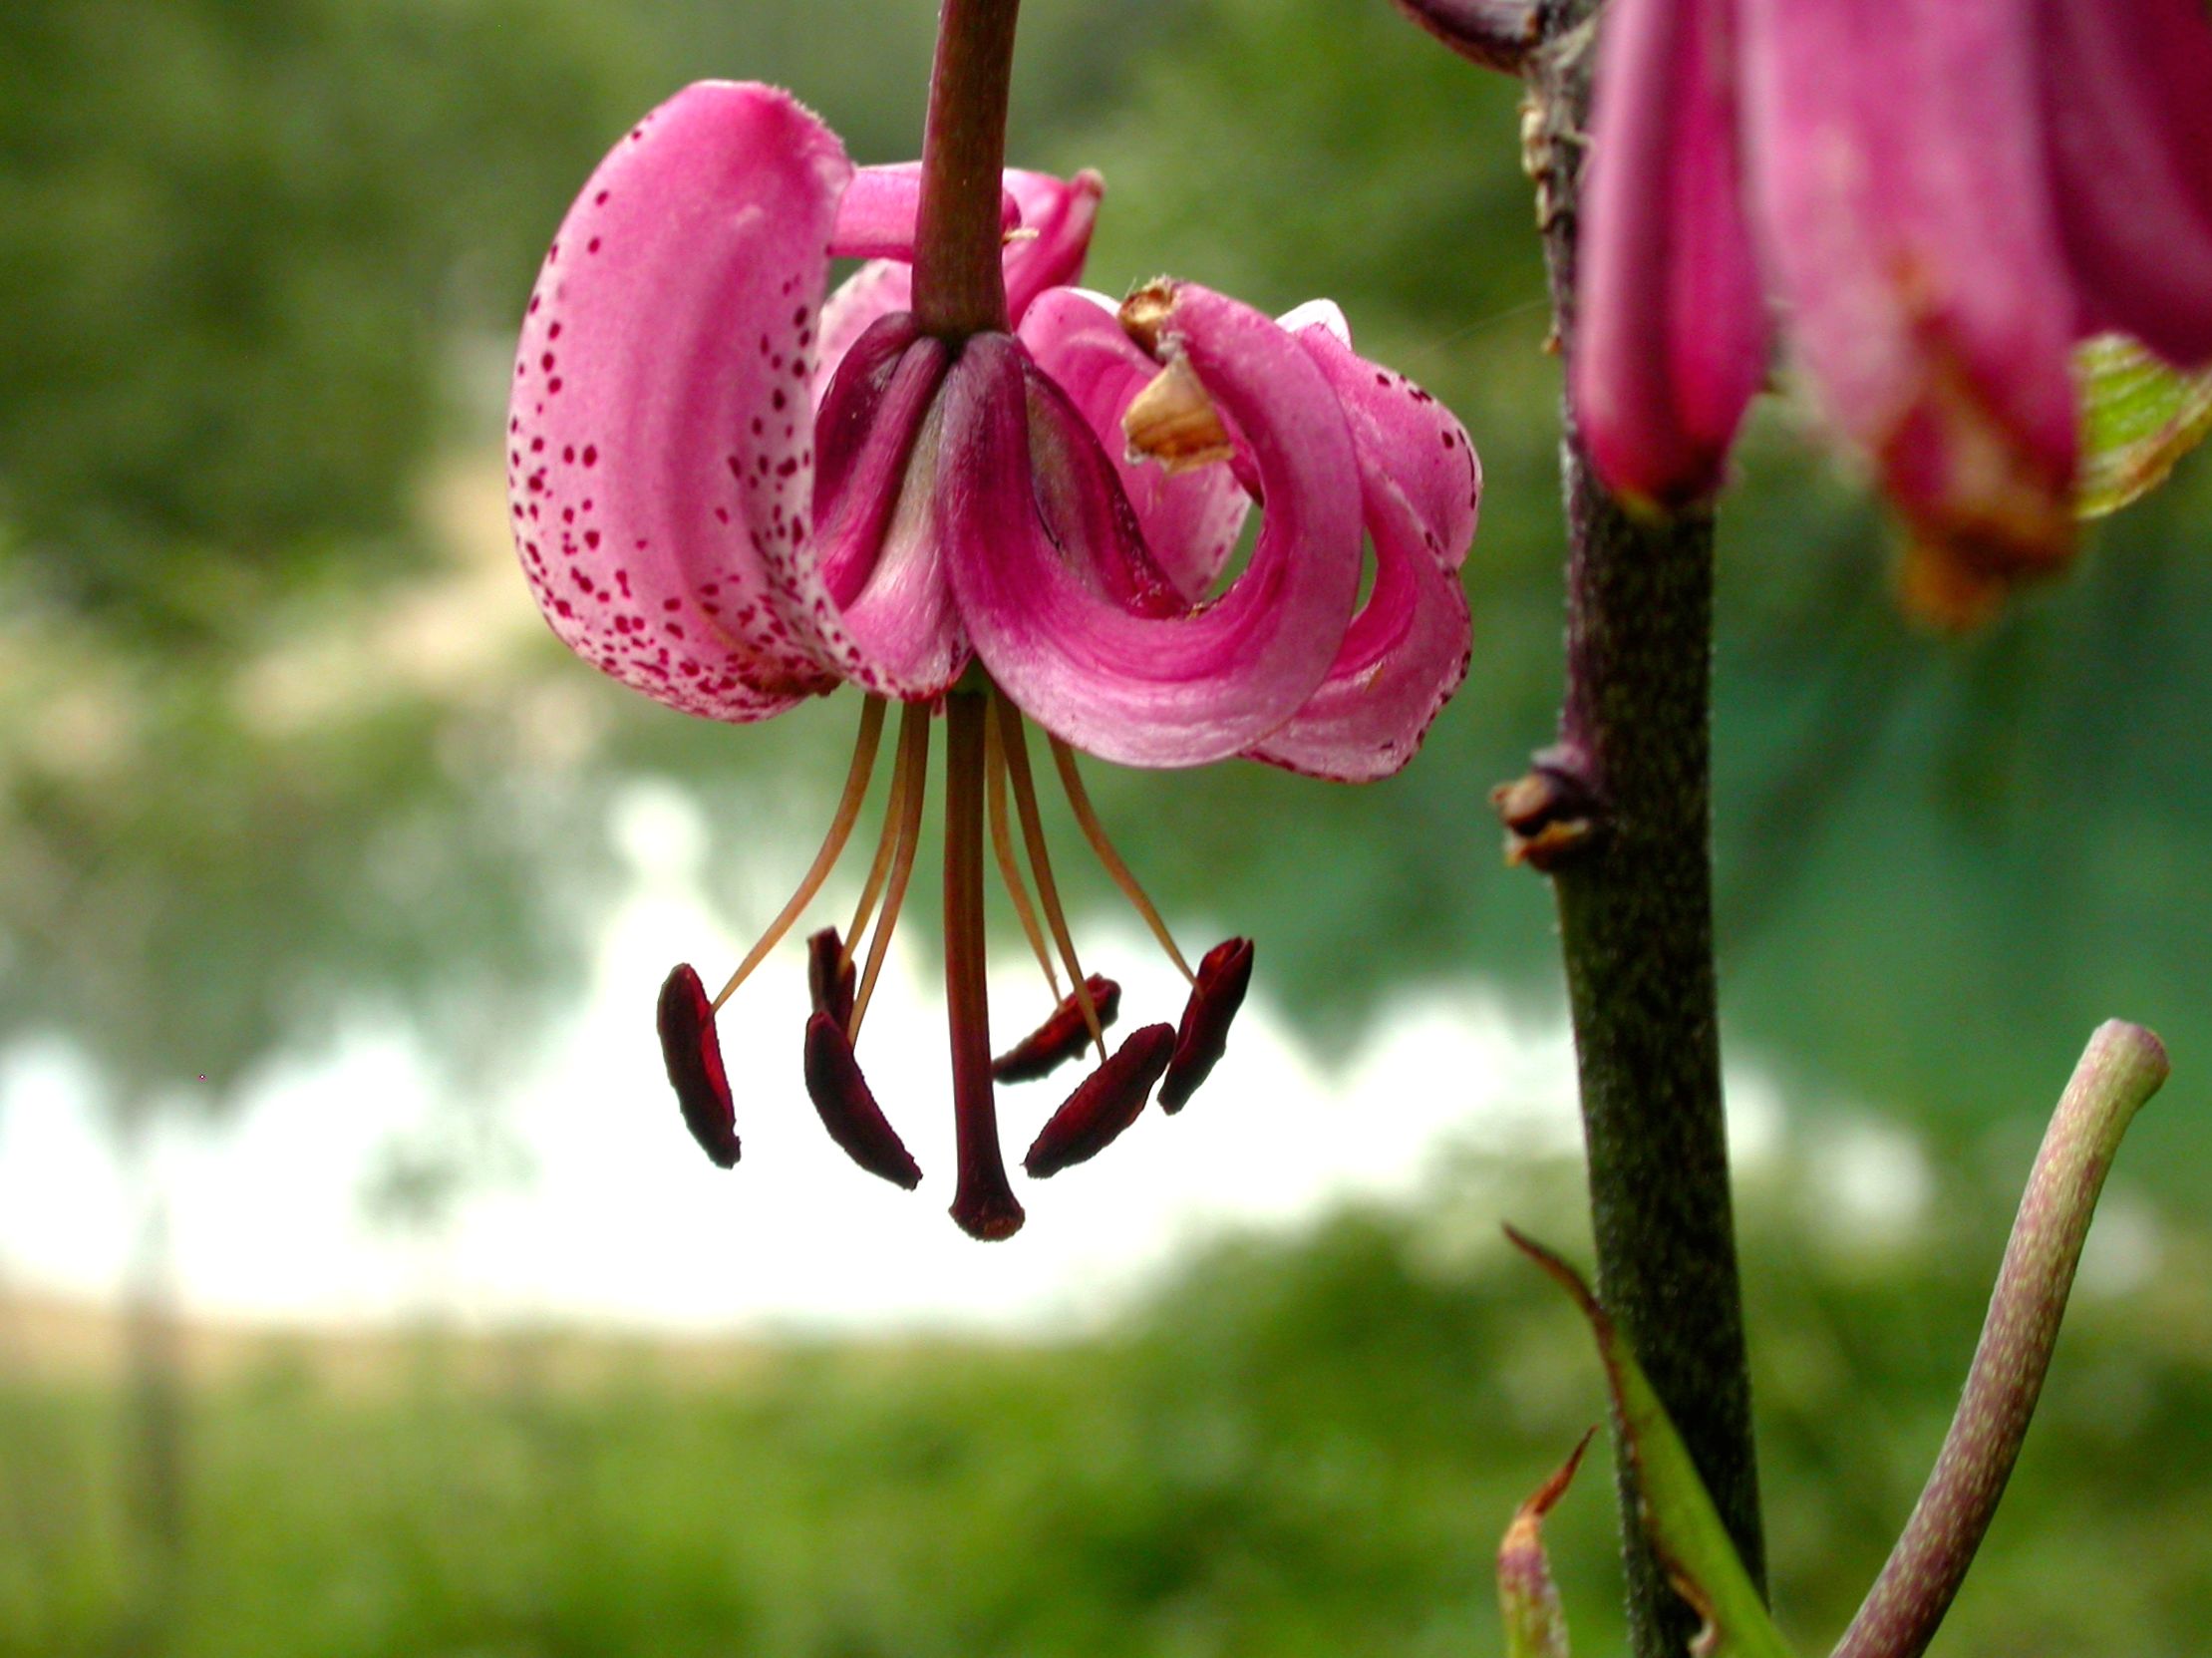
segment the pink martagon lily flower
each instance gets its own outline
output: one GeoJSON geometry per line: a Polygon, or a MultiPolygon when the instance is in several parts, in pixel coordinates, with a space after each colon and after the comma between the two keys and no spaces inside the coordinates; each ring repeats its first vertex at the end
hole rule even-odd
{"type": "Polygon", "coordinates": [[[1095,1156],[1157,1099],[1177,1111],[1220,1058],[1253,966],[1249,939],[1227,939],[1191,966],[1108,838],[1082,786],[1077,750],[1137,767],[1185,767],[1241,755],[1323,778],[1364,782],[1401,769],[1467,669],[1469,620],[1457,573],[1475,528],[1480,469],[1463,429],[1425,393],[1353,353],[1341,314],[1322,301],[1275,321],[1194,283],[1149,283],[1120,306],[1075,287],[1101,192],[1095,175],[1005,174],[1003,268],[1011,331],[935,338],[907,312],[920,176],[914,167],[854,168],[835,137],[786,93],[765,86],[707,83],[684,90],[620,142],[585,186],[547,256],[521,333],[508,434],[511,510],[524,574],[558,637],[607,673],[681,711],[734,722],[762,720],[848,682],[863,691],[860,738],[828,835],[797,891],[717,996],[685,965],[662,988],[659,1023],[669,1074],[692,1131],[718,1164],[739,1161],[735,1106],[714,1013],[812,902],[854,829],[891,704],[902,706],[882,834],[851,923],[812,934],[804,1081],[830,1135],[866,1169],[910,1188],[921,1174],[863,1079],[854,1049],[918,850],[933,719],[946,724],[946,927],[959,1172],[952,1214],[973,1235],[1003,1238],[1023,1222],[998,1144],[994,1082],[1037,1078],[1093,1047],[1102,1061],[1043,1126],[1024,1163],[1039,1178],[1095,1156]],[[1078,826],[1192,987],[1179,1024],[1144,1026],[1106,1053],[1120,988],[1081,969],[1052,875],[1025,723],[1042,725],[1078,826]],[[983,988],[982,885],[986,842],[1051,989],[1053,1009],[1033,1034],[993,1060],[983,988]],[[1246,567],[1222,581],[1254,501],[1264,510],[1246,567]],[[832,257],[870,260],[825,298],[832,257]]]}
{"type": "Polygon", "coordinates": [[[1671,507],[1717,491],[1739,419],[1762,380],[1770,304],[1829,420],[1874,467],[1909,527],[1908,594],[1938,620],[1973,621],[2016,579],[2062,564],[2071,551],[2078,437],[2071,346],[2087,334],[2119,328],[2181,367],[2212,362],[2212,21],[2198,0],[1615,0],[1600,53],[1590,187],[1582,244],[1584,330],[1571,375],[1577,414],[1599,472],[1620,493],[1671,507]]]}

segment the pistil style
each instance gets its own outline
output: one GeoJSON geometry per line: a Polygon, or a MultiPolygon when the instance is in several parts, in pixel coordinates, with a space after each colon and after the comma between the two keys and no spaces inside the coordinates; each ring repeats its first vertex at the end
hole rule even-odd
{"type": "Polygon", "coordinates": [[[944,882],[946,965],[958,1168],[956,1192],[950,1211],[957,1224],[977,1239],[997,1240],[1012,1236],[1023,1224],[1025,1214],[1008,1181],[997,1130],[985,971],[982,863],[985,696],[957,689],[945,698],[948,739],[944,882]]]}

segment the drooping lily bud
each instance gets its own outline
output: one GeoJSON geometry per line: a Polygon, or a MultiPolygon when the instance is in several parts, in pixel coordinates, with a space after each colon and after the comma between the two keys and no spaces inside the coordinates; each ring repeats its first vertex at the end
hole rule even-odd
{"type": "Polygon", "coordinates": [[[2046,39],[2041,59],[2049,148],[2060,228],[2075,275],[2087,331],[2125,331],[2177,366],[2198,367],[2212,361],[2212,16],[2198,0],[2041,0],[2046,39]]]}
{"type": "Polygon", "coordinates": [[[1743,201],[1730,0],[1616,0],[1602,38],[1587,184],[1588,229],[1580,246],[1579,334],[1570,368],[1576,419],[1599,471],[1615,493],[1671,509],[1696,502],[1718,492],[1741,417],[1766,376],[1767,328],[1743,201]]]}
{"type": "Polygon", "coordinates": [[[1741,0],[1745,148],[1771,279],[1790,316],[1795,351],[1829,420],[1872,461],[1912,536],[1907,592],[1939,621],[1971,622],[2014,580],[2062,563],[2071,553],[2077,413],[2069,356],[2077,310],[2071,276],[2060,250],[2042,149],[2035,6],[1982,0],[1894,0],[1875,22],[1855,0],[1741,0]]]}

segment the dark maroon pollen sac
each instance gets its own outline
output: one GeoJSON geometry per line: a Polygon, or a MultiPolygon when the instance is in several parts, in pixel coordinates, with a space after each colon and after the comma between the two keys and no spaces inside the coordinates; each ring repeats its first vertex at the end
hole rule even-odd
{"type": "Polygon", "coordinates": [[[1249,938],[1236,937],[1216,945],[1202,958],[1181,1021],[1174,1050],[1158,1092],[1160,1105],[1169,1115],[1179,1111],[1226,1053],[1228,1030],[1246,995],[1253,966],[1254,946],[1249,938]]]}
{"type": "Polygon", "coordinates": [[[854,999],[856,975],[854,963],[844,955],[841,940],[835,926],[818,930],[808,938],[808,980],[813,1012],[828,1014],[839,1028],[849,1030],[854,999]]]}
{"type": "MultiPolygon", "coordinates": [[[[1091,1037],[1080,1001],[1071,993],[1037,1030],[993,1061],[992,1076],[997,1082],[1018,1083],[1044,1078],[1068,1060],[1080,1055],[1091,1037]]],[[[1102,1030],[1112,1026],[1119,1010],[1120,986],[1103,975],[1091,975],[1085,982],[1102,1030]]]]}
{"type": "Polygon", "coordinates": [[[686,1126],[717,1167],[729,1168],[740,1161],[741,1149],[735,1126],[734,1105],[715,1026],[713,1006],[694,967],[681,963],[667,977],[659,995],[657,1023],[669,1081],[676,1092],[686,1126]]]}
{"type": "Polygon", "coordinates": [[[1082,1083],[1043,1128],[1024,1159],[1024,1168],[1033,1178],[1044,1178],[1095,1157],[1136,1121],[1177,1044],[1176,1031],[1164,1022],[1143,1027],[1130,1034],[1118,1049],[1082,1083]]]}
{"type": "Polygon", "coordinates": [[[889,1125],[862,1076],[845,1029],[829,1010],[811,1014],[805,1033],[804,1074],[807,1091],[830,1137],[862,1168],[910,1191],[920,1183],[922,1173],[893,1129],[889,1125]]]}

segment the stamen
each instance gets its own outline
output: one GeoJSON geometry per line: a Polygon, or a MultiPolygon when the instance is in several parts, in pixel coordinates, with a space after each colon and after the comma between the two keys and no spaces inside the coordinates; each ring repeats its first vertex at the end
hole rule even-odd
{"type": "Polygon", "coordinates": [[[714,1012],[696,970],[682,963],[670,972],[658,996],[657,1023],[669,1080],[677,1095],[683,1118],[692,1135],[718,1167],[728,1168],[740,1161],[740,1141],[735,1129],[734,1104],[715,1026],[714,1012]]]}
{"type": "Polygon", "coordinates": [[[813,1012],[828,1014],[842,1030],[849,1028],[854,998],[855,972],[851,961],[842,948],[836,928],[822,928],[808,938],[808,980],[813,1012]]]}
{"type": "Polygon", "coordinates": [[[1176,1034],[1170,1026],[1161,1023],[1139,1028],[1078,1087],[1043,1129],[1025,1157],[1024,1169],[1034,1178],[1044,1178],[1096,1156],[1136,1121],[1176,1045],[1176,1034]]]}
{"type": "Polygon", "coordinates": [[[994,698],[986,728],[985,764],[989,832],[997,865],[1026,937],[1048,981],[1056,1001],[1062,997],[1057,969],[1044,939],[1019,868],[1009,831],[1006,793],[1006,757],[1000,730],[998,707],[994,698]]]}
{"type": "Polygon", "coordinates": [[[809,1017],[805,1035],[804,1072],[807,1091],[830,1137],[862,1168],[910,1191],[921,1182],[921,1171],[894,1130],[888,1124],[864,1079],[844,1030],[829,1012],[818,1011],[809,1017]]]}
{"type": "Polygon", "coordinates": [[[876,849],[850,924],[845,928],[841,957],[846,964],[852,961],[881,892],[898,842],[897,829],[905,797],[911,786],[912,755],[905,741],[904,725],[895,754],[893,771],[876,849]]]}
{"type": "Polygon", "coordinates": [[[1229,1027],[1247,992],[1253,965],[1253,945],[1251,939],[1238,937],[1219,943],[1202,957],[1193,989],[1182,1016],[1176,1044],[1158,1095],[1162,1110],[1171,1115],[1179,1111],[1225,1054],[1229,1027]]]}
{"type": "Polygon", "coordinates": [[[1087,979],[1078,960],[1052,872],[1028,759],[1026,736],[1019,712],[1003,691],[994,687],[993,696],[997,708],[1008,775],[1045,917],[1074,987],[1072,992],[1103,1061],[1106,1055],[1103,1028],[1090,994],[1087,979]]]}
{"type": "Polygon", "coordinates": [[[881,915],[877,922],[847,1030],[855,1045],[904,900],[919,842],[920,820],[926,793],[927,753],[929,712],[926,704],[907,704],[903,711],[899,739],[901,768],[906,772],[907,787],[897,804],[896,840],[887,879],[881,915]]]}
{"type": "MultiPolygon", "coordinates": [[[[1041,1027],[993,1062],[993,1077],[998,1082],[1017,1083],[1040,1079],[1080,1053],[1090,1037],[1080,1007],[1072,995],[1062,1000],[1041,1027]]],[[[1102,1027],[1111,1027],[1117,1015],[1121,989],[1117,983],[1101,975],[1092,975],[1087,984],[1102,1027]]]]}
{"type": "Polygon", "coordinates": [[[1023,1225],[1024,1212],[1008,1181],[998,1135],[992,1077],[985,963],[982,859],[985,702],[980,693],[955,691],[946,696],[948,735],[944,878],[946,969],[959,1181],[950,1212],[960,1227],[981,1240],[1009,1237],[1023,1225]]]}
{"type": "Polygon", "coordinates": [[[1165,922],[1109,840],[1083,785],[1072,749],[1058,737],[1048,734],[1049,743],[1073,813],[1104,867],[1143,920],[1188,983],[1195,983],[1195,976],[1173,940],[1165,922]]]}
{"type": "Polygon", "coordinates": [[[782,938],[811,900],[833,868],[846,843],[863,801],[879,743],[885,706],[881,698],[869,697],[864,699],[859,733],[844,788],[824,841],[794,894],[741,963],[711,1005],[717,1012],[782,938]]]}

